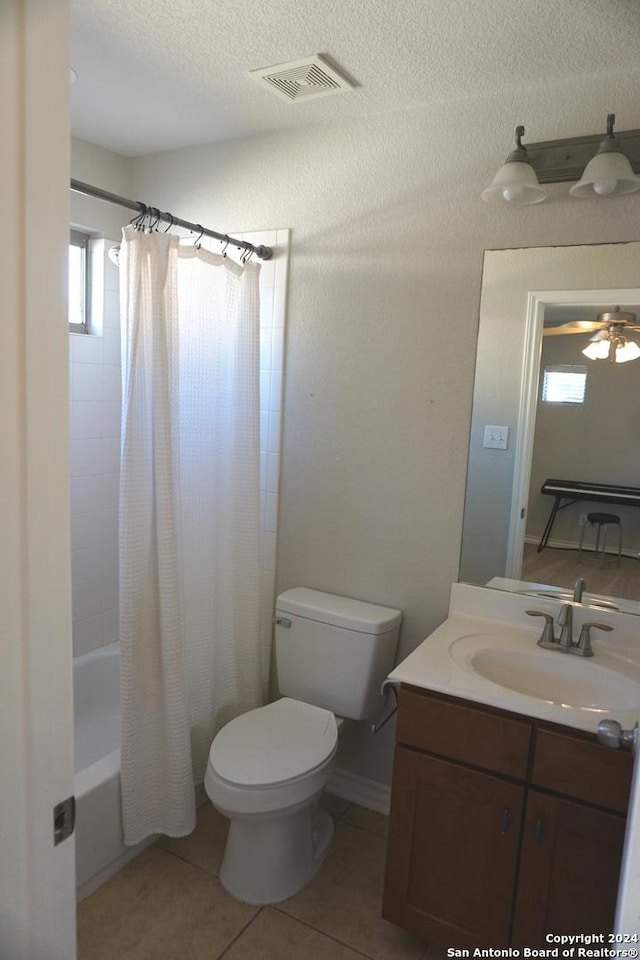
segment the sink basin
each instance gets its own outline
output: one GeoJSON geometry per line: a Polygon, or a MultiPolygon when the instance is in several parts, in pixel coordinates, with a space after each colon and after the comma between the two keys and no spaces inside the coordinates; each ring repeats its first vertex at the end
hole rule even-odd
{"type": "Polygon", "coordinates": [[[522,636],[511,639],[506,635],[477,634],[460,638],[451,645],[450,654],[459,665],[471,672],[512,691],[547,702],[576,708],[610,713],[615,711],[640,709],[640,683],[598,662],[598,655],[592,659],[583,659],[577,656],[539,649],[529,634],[523,642],[522,636]]]}

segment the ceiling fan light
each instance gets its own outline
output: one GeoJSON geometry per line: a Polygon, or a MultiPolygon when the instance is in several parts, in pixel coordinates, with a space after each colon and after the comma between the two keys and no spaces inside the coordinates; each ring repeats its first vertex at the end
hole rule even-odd
{"type": "Polygon", "coordinates": [[[630,161],[619,149],[609,149],[597,153],[589,162],[585,168],[580,180],[569,189],[570,194],[575,197],[615,196],[627,194],[640,190],[640,178],[634,174],[630,161]]]}
{"type": "Polygon", "coordinates": [[[602,359],[606,359],[609,357],[610,347],[610,343],[609,339],[603,339],[590,342],[587,347],[582,350],[583,355],[592,360],[602,359]]]}
{"type": "Polygon", "coordinates": [[[622,346],[617,347],[615,354],[615,362],[618,363],[627,362],[636,359],[640,356],[640,348],[636,342],[627,340],[622,346]]]}
{"type": "Polygon", "coordinates": [[[488,203],[501,203],[506,202],[524,205],[529,205],[543,201],[548,194],[539,183],[535,172],[530,163],[525,160],[508,160],[497,172],[490,186],[484,189],[481,194],[482,200],[488,203]]]}

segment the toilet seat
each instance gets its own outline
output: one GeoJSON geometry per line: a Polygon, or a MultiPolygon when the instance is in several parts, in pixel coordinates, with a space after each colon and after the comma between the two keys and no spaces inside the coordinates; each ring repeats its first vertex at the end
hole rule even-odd
{"type": "Polygon", "coordinates": [[[338,740],[336,717],[329,711],[287,697],[242,715],[225,726],[213,740],[205,775],[205,789],[212,802],[225,815],[230,817],[274,814],[308,802],[326,786],[338,740]]]}
{"type": "Polygon", "coordinates": [[[288,697],[239,716],[224,727],[213,740],[208,761],[218,777],[239,787],[252,788],[266,788],[294,781],[309,774],[324,763],[335,751],[338,736],[336,719],[330,711],[288,697]]]}

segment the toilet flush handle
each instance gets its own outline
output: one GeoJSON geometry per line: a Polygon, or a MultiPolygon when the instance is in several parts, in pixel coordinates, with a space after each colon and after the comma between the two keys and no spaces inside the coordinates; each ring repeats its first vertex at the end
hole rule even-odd
{"type": "Polygon", "coordinates": [[[291,628],[293,622],[289,619],[281,617],[275,617],[273,621],[276,625],[286,628],[291,628]]]}

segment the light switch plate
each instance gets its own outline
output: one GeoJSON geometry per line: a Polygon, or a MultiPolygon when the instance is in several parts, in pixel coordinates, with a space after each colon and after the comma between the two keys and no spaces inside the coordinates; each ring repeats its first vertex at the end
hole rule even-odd
{"type": "Polygon", "coordinates": [[[507,449],[508,443],[509,426],[486,425],[484,431],[484,439],[483,448],[507,449]]]}

